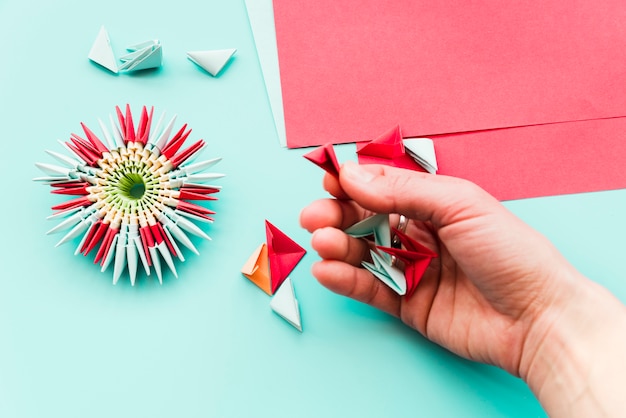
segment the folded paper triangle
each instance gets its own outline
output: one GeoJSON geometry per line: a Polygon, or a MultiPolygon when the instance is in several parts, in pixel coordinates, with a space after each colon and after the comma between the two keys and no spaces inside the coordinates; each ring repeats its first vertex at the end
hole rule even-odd
{"type": "Polygon", "coordinates": [[[217,76],[222,70],[226,64],[236,52],[236,49],[232,48],[230,49],[198,51],[191,51],[187,52],[187,56],[190,60],[213,76],[217,76]]]}
{"type": "Polygon", "coordinates": [[[405,277],[405,273],[398,268],[391,265],[390,261],[382,256],[374,250],[370,251],[373,263],[363,261],[361,264],[370,272],[394,291],[400,295],[404,295],[407,290],[407,281],[405,277]]]}
{"type": "Polygon", "coordinates": [[[415,161],[427,171],[432,174],[435,174],[438,169],[436,156],[433,141],[428,138],[412,138],[403,140],[405,150],[415,161]]]}
{"type": "Polygon", "coordinates": [[[266,293],[272,295],[268,254],[268,247],[264,242],[254,251],[241,270],[242,274],[266,293]]]}
{"type": "Polygon", "coordinates": [[[266,234],[270,268],[271,290],[271,294],[275,293],[276,291],[306,253],[306,250],[269,222],[266,219],[266,234]]]}
{"type": "Polygon", "coordinates": [[[392,128],[375,139],[363,145],[357,152],[358,154],[390,159],[400,155],[404,154],[404,147],[402,141],[402,137],[399,125],[397,125],[392,128]]]}
{"type": "Polygon", "coordinates": [[[136,71],[160,67],[162,64],[162,49],[160,41],[156,40],[152,40],[139,43],[128,47],[129,53],[119,58],[124,62],[120,67],[120,70],[125,71],[136,71]]]}
{"type": "Polygon", "coordinates": [[[100,30],[94,42],[88,55],[89,59],[112,72],[118,74],[118,69],[117,62],[113,52],[108,34],[104,26],[101,26],[100,30]]]}
{"type": "MultiPolygon", "coordinates": [[[[377,214],[362,220],[351,226],[344,231],[347,234],[357,238],[362,238],[370,236],[374,236],[374,241],[377,246],[390,247],[391,245],[391,239],[389,217],[387,214],[377,214]]],[[[386,259],[391,260],[387,254],[382,254],[386,259]]]]}
{"type": "Polygon", "coordinates": [[[437,257],[437,254],[424,246],[406,234],[394,228],[393,231],[400,240],[405,249],[385,247],[378,246],[377,248],[392,256],[395,256],[405,264],[404,274],[406,279],[406,298],[410,297],[414,292],[428,266],[433,258],[437,257]]]}
{"type": "Polygon", "coordinates": [[[405,153],[400,127],[397,125],[370,142],[361,142],[356,145],[359,163],[364,164],[383,164],[396,167],[422,171],[422,169],[411,156],[405,153]]]}
{"type": "Polygon", "coordinates": [[[304,155],[305,158],[317,165],[332,175],[338,178],[339,176],[339,165],[334,150],[333,145],[329,143],[330,144],[323,145],[304,155]]]}
{"type": "Polygon", "coordinates": [[[270,305],[271,309],[297,329],[302,332],[301,320],[300,315],[299,305],[295,295],[292,282],[290,277],[287,277],[280,287],[279,287],[271,300],[270,305]]]}

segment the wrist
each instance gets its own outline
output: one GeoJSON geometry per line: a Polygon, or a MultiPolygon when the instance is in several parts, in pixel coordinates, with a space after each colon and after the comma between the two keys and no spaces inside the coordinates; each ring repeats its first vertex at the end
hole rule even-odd
{"type": "Polygon", "coordinates": [[[584,417],[591,416],[613,416],[626,410],[626,396],[623,392],[623,381],[626,374],[626,308],[606,289],[573,272],[573,279],[568,281],[571,285],[554,302],[538,315],[528,333],[520,366],[520,375],[528,384],[550,416],[584,417]]]}

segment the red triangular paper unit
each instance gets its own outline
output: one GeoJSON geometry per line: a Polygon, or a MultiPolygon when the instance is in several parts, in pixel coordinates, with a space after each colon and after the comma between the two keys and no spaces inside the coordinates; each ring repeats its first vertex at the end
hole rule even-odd
{"type": "Polygon", "coordinates": [[[405,297],[409,298],[413,294],[425,271],[428,267],[432,258],[437,257],[437,254],[424,246],[407,235],[392,227],[393,232],[394,232],[406,249],[402,249],[378,246],[379,249],[391,255],[396,257],[400,260],[405,263],[405,275],[407,286],[405,297]]]}
{"type": "Polygon", "coordinates": [[[270,267],[271,285],[272,294],[274,294],[278,288],[292,271],[307,251],[294,241],[272,224],[266,220],[266,235],[270,267]]]}
{"type": "Polygon", "coordinates": [[[332,175],[339,178],[339,165],[334,150],[333,145],[329,143],[330,144],[323,145],[304,155],[304,157],[319,166],[332,175]]]}
{"type": "Polygon", "coordinates": [[[402,135],[399,125],[394,126],[394,127],[373,140],[368,142],[361,142],[356,144],[356,151],[358,155],[358,161],[362,164],[382,164],[419,171],[424,171],[409,154],[405,153],[402,135]]]}
{"type": "Polygon", "coordinates": [[[402,137],[399,125],[397,125],[377,138],[360,147],[360,149],[356,152],[360,155],[365,155],[391,159],[396,156],[404,154],[404,147],[402,141],[402,137]]]}

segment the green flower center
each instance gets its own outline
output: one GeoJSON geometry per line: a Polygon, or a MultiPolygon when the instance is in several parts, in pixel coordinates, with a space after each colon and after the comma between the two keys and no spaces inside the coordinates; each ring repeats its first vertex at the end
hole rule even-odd
{"type": "Polygon", "coordinates": [[[146,191],[146,184],[143,177],[137,173],[128,173],[118,180],[118,188],[120,195],[127,199],[132,200],[140,200],[144,195],[146,191]]]}
{"type": "Polygon", "coordinates": [[[108,204],[121,210],[126,213],[130,213],[134,212],[140,208],[149,209],[158,199],[160,187],[158,175],[153,171],[145,163],[124,158],[103,171],[106,173],[104,177],[106,183],[104,186],[105,195],[103,198],[108,204]]]}

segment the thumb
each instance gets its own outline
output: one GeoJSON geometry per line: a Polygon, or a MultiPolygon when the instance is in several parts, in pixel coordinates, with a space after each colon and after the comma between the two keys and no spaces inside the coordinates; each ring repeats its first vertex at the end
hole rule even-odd
{"type": "Polygon", "coordinates": [[[363,208],[378,213],[400,213],[414,220],[429,222],[435,227],[437,235],[462,272],[486,295],[498,309],[510,310],[509,299],[501,296],[517,294],[523,288],[522,294],[534,299],[546,301],[558,294],[553,291],[548,293],[547,278],[562,276],[561,271],[573,271],[569,264],[549,241],[510,212],[497,200],[475,184],[461,179],[418,172],[381,165],[358,165],[347,161],[340,170],[340,183],[347,195],[363,208]]]}
{"type": "Polygon", "coordinates": [[[443,227],[469,215],[473,217],[487,214],[492,215],[513,216],[495,198],[473,183],[462,179],[419,172],[382,165],[360,165],[348,160],[342,167],[340,173],[340,184],[347,195],[364,208],[379,213],[398,213],[419,221],[430,221],[438,227],[443,227]]]}

